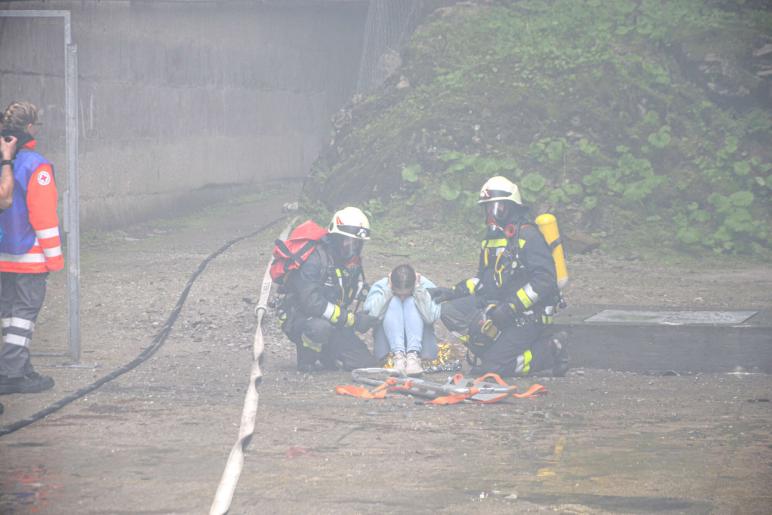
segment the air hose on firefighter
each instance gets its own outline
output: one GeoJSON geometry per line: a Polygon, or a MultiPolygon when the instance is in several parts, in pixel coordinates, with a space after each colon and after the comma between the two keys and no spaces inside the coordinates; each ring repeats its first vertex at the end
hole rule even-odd
{"type": "Polygon", "coordinates": [[[48,406],[28,417],[5,426],[0,426],[0,437],[12,433],[33,423],[57,411],[72,402],[84,396],[110,381],[130,371],[151,357],[164,344],[172,329],[184,305],[193,284],[211,261],[237,243],[243,240],[257,235],[285,218],[285,216],[281,216],[263,225],[251,233],[232,239],[204,259],[190,277],[178,300],[160,331],[154,337],[150,346],[146,348],[133,360],[105,375],[94,382],[52,403],[48,406]]]}

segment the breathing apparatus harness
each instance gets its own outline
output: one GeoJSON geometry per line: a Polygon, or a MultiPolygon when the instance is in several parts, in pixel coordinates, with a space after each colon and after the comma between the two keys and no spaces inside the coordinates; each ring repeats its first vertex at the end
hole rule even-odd
{"type": "MultiPolygon", "coordinates": [[[[519,237],[524,226],[534,226],[543,237],[540,226],[524,221],[520,218],[517,222],[507,224],[503,227],[496,227],[505,238],[488,238],[483,240],[478,275],[481,279],[473,293],[480,296],[482,312],[481,318],[472,322],[469,333],[463,341],[467,348],[466,359],[473,366],[479,364],[479,358],[502,334],[501,328],[494,323],[494,319],[502,316],[495,311],[502,308],[505,313],[509,310],[501,305],[508,303],[498,295],[486,295],[489,291],[488,281],[492,280],[498,290],[507,287],[505,295],[514,294],[514,291],[508,291],[511,284],[515,287],[522,282],[517,280],[518,275],[527,273],[527,268],[520,259],[520,251],[526,242],[519,237]],[[492,254],[496,255],[491,263],[492,254]]],[[[551,324],[558,307],[565,307],[561,292],[554,303],[539,304],[525,311],[514,311],[506,314],[510,326],[523,327],[529,324],[551,324]]]]}

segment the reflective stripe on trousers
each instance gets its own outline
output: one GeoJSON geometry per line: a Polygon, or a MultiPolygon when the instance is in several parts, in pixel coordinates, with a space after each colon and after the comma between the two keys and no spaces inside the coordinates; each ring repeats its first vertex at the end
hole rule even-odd
{"type": "Polygon", "coordinates": [[[29,359],[29,347],[37,318],[45,297],[48,273],[34,274],[3,272],[0,276],[0,320],[2,324],[3,344],[0,350],[0,375],[5,375],[9,377],[17,377],[25,375],[33,370],[29,359]]]}

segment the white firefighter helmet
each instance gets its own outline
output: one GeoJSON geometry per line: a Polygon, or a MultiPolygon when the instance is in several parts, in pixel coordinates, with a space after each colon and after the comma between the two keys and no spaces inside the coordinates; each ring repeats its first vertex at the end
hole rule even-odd
{"type": "Polygon", "coordinates": [[[370,240],[370,225],[367,216],[359,209],[355,207],[345,207],[334,214],[328,228],[329,233],[333,234],[337,234],[361,240],[370,240]]]}
{"type": "Polygon", "coordinates": [[[494,176],[486,181],[486,183],[482,186],[478,202],[482,206],[486,218],[486,222],[489,226],[501,228],[511,223],[516,215],[518,206],[522,206],[522,199],[517,185],[506,178],[501,176],[494,176]]]}
{"type": "Polygon", "coordinates": [[[520,206],[523,206],[521,195],[517,185],[505,177],[499,176],[494,176],[487,180],[481,189],[478,201],[479,204],[501,201],[510,201],[520,206]]]}

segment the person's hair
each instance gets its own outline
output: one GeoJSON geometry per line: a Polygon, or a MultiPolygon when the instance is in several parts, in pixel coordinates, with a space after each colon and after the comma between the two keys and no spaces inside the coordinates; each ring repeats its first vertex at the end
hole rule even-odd
{"type": "Polygon", "coordinates": [[[38,108],[33,104],[26,101],[14,101],[9,104],[3,113],[0,122],[2,129],[11,130],[26,131],[27,125],[37,123],[38,119],[38,108]]]}
{"type": "Polygon", "coordinates": [[[416,273],[412,266],[408,264],[401,264],[393,269],[390,275],[392,290],[399,291],[412,291],[415,286],[416,280],[416,273]]]}

